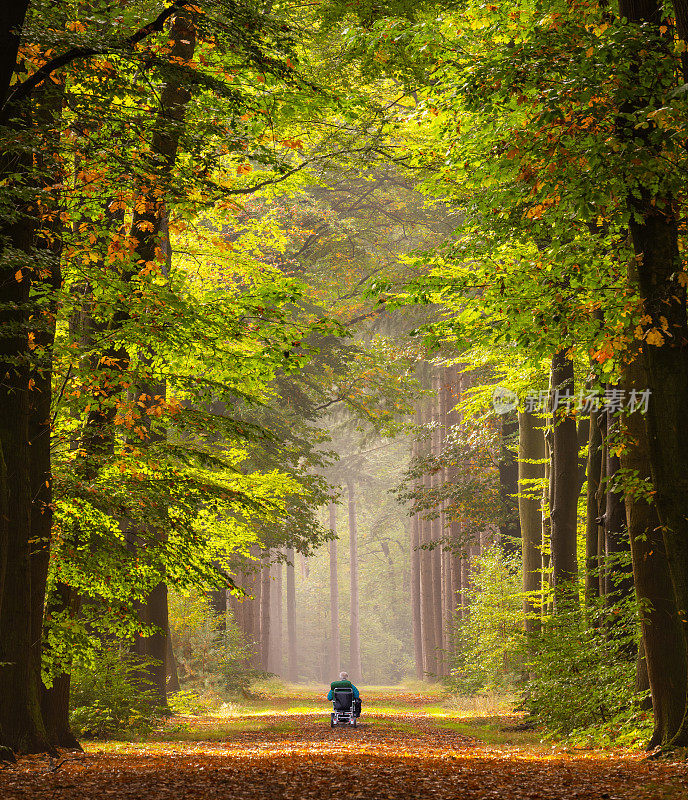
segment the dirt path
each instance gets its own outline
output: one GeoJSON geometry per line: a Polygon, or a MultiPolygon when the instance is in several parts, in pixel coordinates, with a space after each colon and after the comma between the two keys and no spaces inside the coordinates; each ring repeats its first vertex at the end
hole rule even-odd
{"type": "Polygon", "coordinates": [[[416,711],[362,718],[358,729],[330,729],[325,707],[323,714],[265,714],[233,720],[205,719],[200,741],[158,741],[144,744],[88,745],[84,754],[65,753],[63,763],[40,757],[22,759],[19,765],[0,771],[0,799],[95,800],[106,798],[133,800],[278,800],[282,798],[359,798],[369,800],[424,798],[475,800],[549,800],[568,799],[622,800],[626,798],[688,798],[688,764],[647,762],[635,753],[569,752],[539,746],[487,745],[451,729],[451,720],[438,720],[416,711]]]}

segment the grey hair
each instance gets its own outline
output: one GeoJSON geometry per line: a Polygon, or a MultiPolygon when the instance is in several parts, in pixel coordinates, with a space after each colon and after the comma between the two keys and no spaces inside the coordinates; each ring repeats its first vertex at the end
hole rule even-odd
{"type": "Polygon", "coordinates": [[[340,679],[345,680],[343,679],[348,679],[348,673],[343,671],[344,672],[340,672],[340,679]]]}

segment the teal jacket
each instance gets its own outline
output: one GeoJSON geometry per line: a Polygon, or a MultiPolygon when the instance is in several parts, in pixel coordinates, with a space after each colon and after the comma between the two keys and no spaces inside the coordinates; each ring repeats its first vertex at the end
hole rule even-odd
{"type": "Polygon", "coordinates": [[[330,700],[334,700],[334,689],[339,688],[352,688],[354,699],[359,699],[359,691],[354,684],[347,680],[339,680],[331,683],[331,687],[326,699],[330,700]]]}

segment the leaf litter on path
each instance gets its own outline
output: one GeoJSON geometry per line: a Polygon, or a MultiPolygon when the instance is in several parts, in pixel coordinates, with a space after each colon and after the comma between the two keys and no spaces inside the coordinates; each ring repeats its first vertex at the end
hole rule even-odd
{"type": "MultiPolygon", "coordinates": [[[[328,710],[324,706],[321,720],[311,714],[265,715],[261,730],[228,729],[220,737],[201,741],[157,741],[133,744],[91,743],[83,754],[64,753],[63,764],[42,756],[27,757],[0,772],[0,800],[92,800],[226,800],[324,800],[335,797],[350,800],[400,800],[406,798],[437,800],[647,800],[688,798],[688,765],[684,762],[646,761],[641,754],[622,751],[565,751],[534,745],[516,747],[489,745],[435,723],[427,716],[400,712],[398,729],[386,719],[361,718],[361,727],[330,729],[328,710]]],[[[213,732],[213,724],[206,724],[201,731],[213,732]]]]}

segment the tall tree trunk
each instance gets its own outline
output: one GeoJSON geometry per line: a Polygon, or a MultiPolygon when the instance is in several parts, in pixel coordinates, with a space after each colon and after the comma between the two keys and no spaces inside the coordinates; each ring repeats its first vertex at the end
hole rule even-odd
{"type": "MultiPolygon", "coordinates": [[[[541,606],[543,617],[551,612],[551,592],[552,586],[551,563],[551,512],[553,488],[552,463],[552,430],[546,426],[544,430],[545,448],[545,458],[541,508],[542,508],[542,599],[541,606]]],[[[551,392],[551,377],[550,379],[550,394],[551,392]]]]}
{"type": "Polygon", "coordinates": [[[261,618],[262,578],[262,570],[259,565],[253,574],[252,590],[253,598],[251,608],[253,620],[252,623],[254,647],[253,658],[253,667],[257,670],[262,669],[261,618]]]}
{"type": "MultiPolygon", "coordinates": [[[[21,34],[29,4],[29,0],[12,0],[12,2],[0,4],[0,104],[5,105],[16,66],[21,34]]],[[[4,124],[6,114],[2,113],[0,117],[0,124],[4,124]]]]}
{"type": "MultiPolygon", "coordinates": [[[[33,637],[35,622],[32,612],[31,563],[31,526],[32,506],[29,434],[29,366],[32,362],[28,336],[29,314],[33,310],[29,290],[33,275],[27,264],[33,262],[37,217],[36,211],[29,202],[17,203],[17,214],[13,220],[0,220],[0,235],[3,247],[0,268],[0,388],[0,447],[4,460],[4,471],[0,478],[0,504],[5,512],[0,524],[0,574],[4,574],[0,607],[0,678],[0,745],[16,752],[42,752],[50,750],[40,710],[39,689],[35,679],[33,637]]],[[[0,177],[11,186],[19,172],[29,177],[33,166],[26,153],[7,153],[0,161],[0,177]]],[[[3,749],[0,756],[8,755],[3,749]]]]}
{"type": "MultiPolygon", "coordinates": [[[[688,687],[688,665],[679,615],[674,597],[664,541],[655,503],[648,501],[646,493],[628,491],[625,500],[632,558],[635,589],[639,603],[642,635],[653,706],[655,729],[648,747],[667,746],[679,731],[682,723],[688,687]]],[[[651,484],[649,464],[649,445],[645,423],[641,414],[637,411],[627,415],[625,445],[621,455],[622,468],[646,484],[651,484]]],[[[641,358],[637,358],[626,369],[625,384],[628,391],[642,391],[648,383],[641,358]]]]}
{"type": "Polygon", "coordinates": [[[522,549],[524,605],[524,626],[527,634],[539,630],[540,599],[542,556],[541,552],[542,536],[541,488],[533,484],[544,477],[545,442],[542,427],[537,418],[531,412],[519,412],[518,419],[519,430],[518,477],[518,499],[522,549]]]}
{"type": "Polygon", "coordinates": [[[443,588],[442,592],[443,602],[443,648],[445,655],[445,675],[450,675],[450,666],[449,659],[451,654],[452,632],[451,626],[453,613],[452,597],[453,593],[452,578],[452,554],[449,549],[443,548],[442,555],[442,572],[443,588]]]}
{"type": "MultiPolygon", "coordinates": [[[[428,678],[435,679],[438,674],[438,645],[434,620],[434,603],[432,557],[432,552],[428,548],[432,540],[432,533],[431,522],[427,518],[427,512],[422,512],[419,517],[421,549],[419,552],[420,570],[421,622],[423,641],[424,672],[428,678]]],[[[422,479],[423,490],[426,494],[430,488],[430,477],[426,471],[422,479]]],[[[420,416],[421,424],[425,426],[429,421],[429,415],[427,405],[422,411],[420,416]]],[[[427,455],[427,445],[424,444],[420,450],[420,455],[427,455]]]]}
{"type": "Polygon", "coordinates": [[[615,485],[619,478],[621,463],[613,445],[614,439],[619,437],[619,419],[607,409],[607,436],[608,444],[606,450],[606,507],[604,517],[606,560],[606,579],[605,592],[611,604],[630,596],[634,591],[632,575],[626,574],[631,569],[625,556],[630,556],[630,543],[626,522],[626,510],[623,490],[615,485]]]}
{"type": "MultiPolygon", "coordinates": [[[[160,262],[161,254],[165,260],[160,272],[167,276],[171,260],[168,221],[164,200],[166,185],[177,157],[181,130],[179,125],[184,119],[187,105],[192,96],[189,91],[177,77],[165,82],[160,97],[160,105],[151,144],[150,171],[151,177],[141,181],[139,188],[140,196],[134,206],[131,230],[137,269],[160,262]]],[[[167,589],[163,578],[147,600],[149,623],[158,626],[158,631],[140,643],[143,653],[153,662],[147,671],[157,702],[166,706],[166,673],[167,589]]],[[[169,35],[170,58],[173,63],[190,62],[193,57],[196,41],[196,29],[192,12],[185,9],[175,13],[169,35]]],[[[150,379],[138,385],[143,422],[148,431],[147,445],[153,445],[165,440],[166,433],[152,430],[152,416],[146,413],[166,397],[166,383],[150,379]]],[[[162,542],[167,534],[163,531],[148,531],[149,540],[162,542]]],[[[141,365],[150,367],[153,362],[153,353],[142,353],[141,365]]]]}
{"type": "Polygon", "coordinates": [[[330,602],[330,671],[332,675],[337,676],[341,668],[340,636],[339,629],[339,596],[336,529],[336,504],[331,500],[328,507],[329,517],[329,528],[334,537],[329,544],[329,572],[330,602]]]}
{"type": "Polygon", "coordinates": [[[217,618],[218,624],[221,630],[226,630],[227,600],[227,590],[223,588],[224,589],[215,589],[208,592],[208,598],[210,607],[212,611],[217,618]]]}
{"type": "Polygon", "coordinates": [[[168,679],[167,686],[168,691],[172,693],[178,692],[181,688],[178,671],[178,668],[171,637],[169,626],[168,626],[166,639],[167,647],[165,663],[166,663],[168,679]]]}
{"type": "Polygon", "coordinates": [[[467,597],[469,573],[468,558],[467,548],[462,544],[463,550],[459,562],[459,579],[460,585],[459,598],[460,602],[459,611],[459,616],[462,621],[465,617],[468,602],[467,597]]]}
{"type": "Polygon", "coordinates": [[[597,578],[598,584],[598,595],[601,599],[605,595],[607,585],[606,540],[606,535],[604,523],[604,517],[606,510],[607,460],[607,418],[606,413],[599,413],[598,418],[598,424],[602,440],[601,453],[600,481],[597,493],[598,509],[598,539],[597,554],[598,574],[597,578]]]}
{"type": "Polygon", "coordinates": [[[354,486],[353,481],[347,481],[348,499],[349,533],[350,567],[350,663],[349,672],[353,681],[362,681],[361,651],[360,647],[359,586],[357,513],[354,486]]]}
{"type": "MultiPolygon", "coordinates": [[[[430,520],[431,530],[431,540],[435,544],[430,553],[432,566],[432,586],[434,634],[437,650],[437,676],[445,675],[445,654],[443,648],[443,608],[442,551],[441,542],[443,535],[440,511],[437,506],[434,510],[434,518],[430,520]]],[[[439,413],[440,382],[438,373],[434,371],[432,379],[433,395],[431,402],[431,421],[433,425],[431,437],[431,451],[434,458],[438,459],[440,454],[439,431],[441,423],[439,413]]],[[[441,479],[441,474],[436,469],[430,477],[430,485],[433,492],[438,492],[441,479]]]]}
{"type": "MultiPolygon", "coordinates": [[[[46,307],[35,315],[34,342],[36,346],[30,374],[29,412],[30,476],[32,504],[31,509],[30,566],[32,665],[32,680],[35,684],[35,695],[40,699],[43,691],[42,668],[44,615],[53,521],[53,480],[51,460],[52,428],[51,418],[54,347],[58,309],[58,293],[62,285],[61,262],[63,239],[59,197],[53,196],[39,228],[36,244],[39,257],[43,262],[42,290],[46,293],[48,300],[46,307]],[[37,359],[36,353],[43,354],[37,359]]],[[[37,94],[36,107],[38,122],[46,131],[42,160],[46,175],[46,183],[59,184],[64,178],[63,170],[58,164],[49,162],[52,153],[57,151],[63,100],[62,89],[51,82],[37,94]]]]}
{"type": "MultiPolygon", "coordinates": [[[[148,663],[142,676],[144,682],[152,691],[155,704],[163,707],[167,706],[167,669],[168,644],[166,640],[169,630],[167,587],[164,574],[143,604],[145,623],[158,629],[149,637],[136,636],[136,650],[148,663]]],[[[167,438],[167,428],[156,427],[153,421],[155,417],[154,409],[167,399],[167,381],[150,378],[140,381],[137,387],[138,399],[137,404],[141,410],[140,430],[146,432],[142,446],[150,448],[165,442],[167,438]]],[[[161,272],[165,279],[169,277],[172,265],[172,253],[169,232],[169,216],[163,209],[158,222],[159,243],[164,259],[161,272]]],[[[140,547],[163,545],[167,538],[166,530],[155,529],[144,532],[140,547]]],[[[210,596],[211,608],[217,604],[216,613],[225,615],[221,624],[223,631],[226,624],[226,590],[218,590],[210,596]]],[[[145,351],[139,354],[139,365],[149,371],[154,363],[154,353],[145,351]]],[[[173,35],[180,36],[179,30],[173,35]]]]}
{"type": "Polygon", "coordinates": [[[282,649],[283,645],[282,638],[283,626],[282,603],[283,588],[282,585],[282,562],[278,560],[273,565],[272,569],[273,575],[273,581],[271,593],[271,624],[270,628],[271,654],[270,672],[277,675],[282,675],[283,671],[283,666],[282,649]]]}
{"type": "Polygon", "coordinates": [[[507,554],[516,554],[522,547],[518,541],[521,536],[520,519],[518,501],[519,463],[513,447],[517,444],[519,425],[518,414],[514,411],[502,416],[500,430],[499,485],[500,504],[503,516],[499,523],[502,550],[507,554]]]}
{"type": "MultiPolygon", "coordinates": [[[[441,622],[443,662],[443,675],[449,675],[450,671],[451,617],[452,612],[451,559],[451,552],[445,544],[448,538],[446,506],[446,502],[441,500],[439,510],[439,531],[443,543],[440,551],[441,563],[441,588],[440,595],[442,604],[441,613],[441,622]]],[[[441,466],[438,483],[440,488],[448,482],[448,471],[446,467],[445,442],[448,423],[449,393],[449,383],[451,379],[448,369],[441,369],[438,375],[438,393],[439,413],[438,432],[437,436],[438,450],[437,455],[440,460],[441,466]]]]}
{"type": "MultiPolygon", "coordinates": [[[[49,688],[42,687],[41,698],[42,715],[49,741],[56,746],[68,748],[75,748],[80,746],[72,732],[69,722],[69,704],[71,677],[70,671],[64,669],[54,676],[52,684],[49,688]]],[[[54,591],[49,595],[46,611],[46,616],[63,615],[68,618],[75,619],[79,612],[81,600],[79,594],[66,584],[58,581],[54,591]]]]}
{"type": "MultiPolygon", "coordinates": [[[[449,647],[452,655],[455,651],[456,640],[455,633],[455,627],[462,614],[463,609],[462,586],[462,556],[458,554],[463,548],[462,522],[454,509],[449,524],[449,540],[451,544],[451,550],[449,555],[451,567],[450,600],[450,624],[451,634],[449,647]]],[[[455,407],[460,400],[462,380],[461,370],[458,365],[447,370],[446,423],[446,437],[451,438],[455,429],[460,425],[460,416],[455,407]]],[[[459,475],[459,467],[454,463],[450,462],[446,470],[446,480],[451,485],[457,484],[459,475]]]]}
{"type": "MultiPolygon", "coordinates": [[[[663,535],[676,605],[683,613],[688,607],[688,414],[688,322],[686,318],[686,293],[679,280],[683,267],[678,245],[678,220],[680,215],[671,196],[658,194],[658,190],[649,183],[629,192],[627,199],[630,211],[629,224],[637,269],[632,271],[631,282],[637,287],[642,303],[645,332],[654,331],[654,344],[643,340],[642,359],[651,396],[646,417],[652,479],[656,493],[654,497],[663,535]]],[[[671,41],[661,41],[662,8],[655,0],[620,0],[619,11],[633,25],[644,25],[656,34],[655,43],[646,34],[642,35],[642,49],[636,54],[636,64],[649,57],[670,58],[671,41]]],[[[619,139],[637,152],[639,137],[646,137],[646,152],[654,156],[654,147],[650,139],[653,130],[641,131],[621,117],[618,125],[619,139]]],[[[659,83],[661,98],[639,92],[636,103],[627,102],[622,111],[642,111],[662,100],[667,91],[659,83]]],[[[673,740],[673,745],[688,746],[688,716],[684,703],[684,722],[673,740]]],[[[688,650],[688,619],[685,614],[682,618],[685,655],[688,650]]],[[[685,3],[680,3],[677,18],[682,29],[685,21],[685,3]]]]}
{"type": "Polygon", "coordinates": [[[578,440],[575,419],[567,409],[562,397],[574,395],[574,382],[573,361],[562,348],[552,357],[552,383],[553,413],[552,449],[551,545],[555,604],[576,604],[578,599],[577,576],[577,504],[579,489],[578,440]]]}
{"type": "Polygon", "coordinates": [[[420,522],[418,514],[414,514],[412,518],[411,533],[410,574],[410,588],[412,620],[412,628],[414,643],[414,654],[416,677],[421,680],[424,676],[423,657],[423,643],[421,625],[420,586],[420,553],[419,549],[420,543],[420,522]]]}
{"type": "Polygon", "coordinates": [[[146,614],[148,624],[158,628],[153,634],[145,638],[145,654],[152,662],[147,668],[147,677],[157,705],[167,706],[167,637],[169,628],[167,584],[160,582],[151,592],[146,601],[146,614]]]}
{"type": "Polygon", "coordinates": [[[289,548],[286,555],[287,559],[286,570],[287,598],[286,596],[287,618],[288,652],[288,678],[290,682],[296,682],[298,678],[297,645],[296,640],[296,605],[295,582],[295,570],[294,566],[295,558],[295,552],[293,548],[289,548]]]}
{"type": "Polygon", "coordinates": [[[260,634],[261,662],[263,670],[267,672],[269,669],[270,645],[270,636],[271,620],[270,616],[271,606],[271,588],[270,565],[269,557],[270,553],[268,549],[261,571],[261,589],[260,612],[260,634]]]}
{"type": "Polygon", "coordinates": [[[587,467],[586,472],[587,479],[586,498],[586,560],[585,591],[586,607],[590,609],[599,593],[599,586],[598,573],[599,569],[598,548],[599,509],[598,494],[600,486],[602,463],[602,436],[598,421],[601,412],[592,410],[590,418],[587,467]]]}

